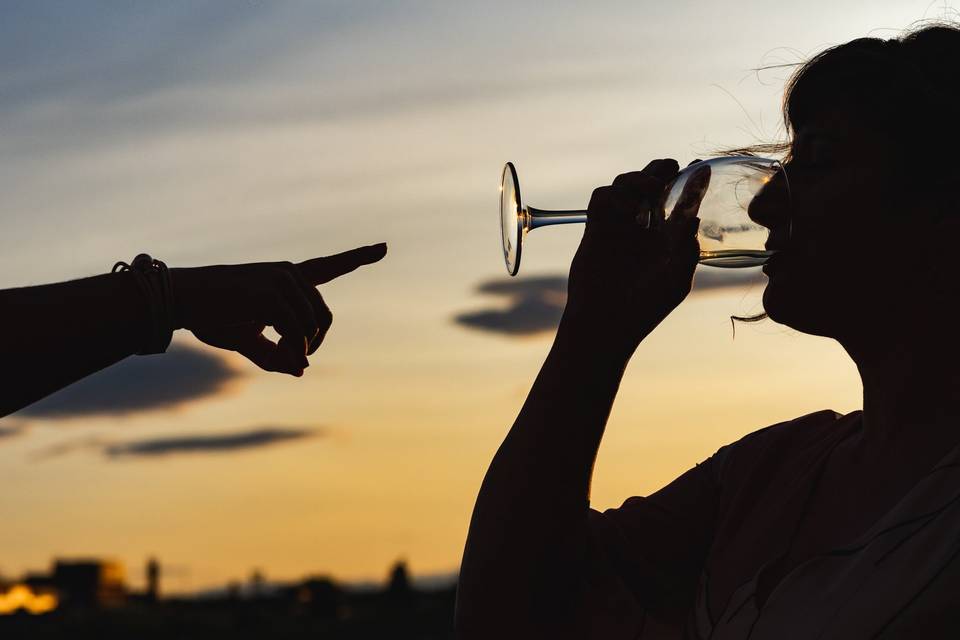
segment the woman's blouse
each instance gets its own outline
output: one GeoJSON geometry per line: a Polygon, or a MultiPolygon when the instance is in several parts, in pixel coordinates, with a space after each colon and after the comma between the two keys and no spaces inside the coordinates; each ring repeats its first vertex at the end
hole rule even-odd
{"type": "Polygon", "coordinates": [[[620,508],[590,512],[591,547],[589,601],[592,636],[606,640],[672,638],[691,640],[755,640],[960,637],[960,447],[948,453],[901,500],[856,540],[807,560],[780,577],[776,569],[789,547],[817,478],[833,447],[860,428],[860,411],[843,416],[832,411],[822,411],[757,431],[724,448],[651,496],[629,498],[620,508]]]}

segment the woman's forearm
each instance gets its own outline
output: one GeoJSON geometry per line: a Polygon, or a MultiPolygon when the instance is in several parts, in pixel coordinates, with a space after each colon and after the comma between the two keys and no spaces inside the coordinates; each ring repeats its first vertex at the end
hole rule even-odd
{"type": "Polygon", "coordinates": [[[564,602],[577,592],[581,575],[578,562],[584,555],[590,480],[597,451],[628,358],[615,350],[597,349],[590,336],[562,328],[521,412],[488,469],[475,506],[461,569],[457,608],[457,626],[462,637],[488,637],[506,630],[519,631],[518,623],[542,633],[551,624],[565,624],[557,615],[558,610],[574,615],[575,602],[564,602]]]}
{"type": "Polygon", "coordinates": [[[0,291],[0,316],[3,330],[0,334],[0,377],[4,382],[0,400],[0,416],[9,414],[69,384],[133,354],[141,348],[148,320],[146,303],[131,273],[112,273],[67,282],[0,291]]]}

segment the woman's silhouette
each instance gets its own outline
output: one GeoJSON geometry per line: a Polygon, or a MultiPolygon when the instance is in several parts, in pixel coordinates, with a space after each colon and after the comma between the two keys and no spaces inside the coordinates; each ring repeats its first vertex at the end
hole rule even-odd
{"type": "Polygon", "coordinates": [[[387,253],[385,243],[296,263],[282,262],[169,269],[143,254],[127,270],[68,282],[0,291],[0,310],[4,330],[0,335],[0,380],[0,416],[7,415],[63,387],[135,353],[154,353],[165,349],[174,330],[185,328],[211,346],[239,352],[262,369],[300,376],[309,364],[306,357],[319,348],[333,319],[316,286],[379,260],[387,253]],[[274,326],[281,339],[275,344],[262,334],[266,326],[274,326]]]}
{"type": "Polygon", "coordinates": [[[651,496],[630,498],[621,507],[601,513],[588,508],[593,463],[624,368],[636,347],[688,294],[698,254],[694,221],[674,221],[658,231],[645,231],[633,222],[644,197],[657,194],[679,169],[675,160],[658,160],[593,192],[587,229],[570,271],[568,302],[555,343],[515,423],[489,467],[475,507],[461,569],[456,623],[462,638],[596,637],[605,639],[670,637],[727,639],[956,637],[960,632],[960,347],[954,314],[959,270],[955,256],[960,229],[954,112],[960,102],[960,29],[935,24],[893,40],[859,39],[822,52],[797,71],[787,88],[784,111],[791,142],[785,146],[790,199],[781,173],[750,204],[750,216],[770,229],[768,247],[780,250],[768,264],[764,305],[771,318],[802,332],[837,339],[860,369],[864,409],[844,415],[824,410],[754,432],[722,449],[651,496]]]}

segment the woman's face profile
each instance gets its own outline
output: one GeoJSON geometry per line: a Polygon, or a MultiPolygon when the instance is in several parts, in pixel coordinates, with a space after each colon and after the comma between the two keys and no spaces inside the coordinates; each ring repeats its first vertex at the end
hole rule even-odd
{"type": "Polygon", "coordinates": [[[894,203],[903,186],[897,182],[895,147],[879,126],[859,117],[865,111],[849,105],[839,105],[814,114],[797,127],[783,174],[777,175],[750,204],[750,217],[770,229],[768,247],[779,251],[764,269],[768,279],[763,304],[771,319],[803,332],[840,339],[864,326],[875,314],[884,313],[885,303],[903,284],[902,269],[891,269],[891,261],[882,257],[903,245],[903,227],[911,226],[910,211],[898,210],[894,203]]]}

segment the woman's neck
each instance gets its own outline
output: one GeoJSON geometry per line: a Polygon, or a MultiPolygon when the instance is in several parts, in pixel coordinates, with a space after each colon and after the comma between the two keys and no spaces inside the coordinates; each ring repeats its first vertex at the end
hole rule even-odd
{"type": "Polygon", "coordinates": [[[951,336],[951,332],[929,331],[921,333],[916,331],[910,340],[877,342],[882,348],[871,348],[861,345],[843,344],[859,368],[863,388],[863,430],[862,443],[867,450],[888,452],[900,456],[927,453],[935,456],[937,449],[944,455],[960,441],[960,404],[957,400],[960,387],[960,343],[933,339],[934,336],[951,336]]]}

